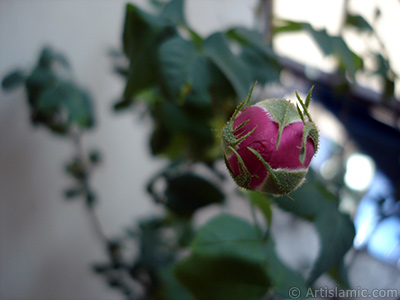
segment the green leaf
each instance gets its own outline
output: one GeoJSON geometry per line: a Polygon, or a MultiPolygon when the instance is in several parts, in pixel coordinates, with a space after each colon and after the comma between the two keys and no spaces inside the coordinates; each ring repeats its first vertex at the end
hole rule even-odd
{"type": "Polygon", "coordinates": [[[360,31],[373,31],[373,29],[369,23],[360,15],[356,15],[350,14],[348,13],[346,16],[345,24],[349,26],[351,26],[359,30],[360,31]]]}
{"type": "Polygon", "coordinates": [[[70,199],[75,198],[83,193],[82,189],[80,188],[72,187],[74,188],[69,188],[64,191],[64,195],[66,199],[70,199]]]}
{"type": "Polygon", "coordinates": [[[355,79],[355,75],[357,70],[362,69],[363,65],[363,61],[361,57],[360,57],[351,50],[343,39],[342,37],[336,36],[337,37],[332,37],[335,55],[337,55],[341,63],[340,67],[346,71],[350,75],[353,80],[355,79]]]}
{"type": "Polygon", "coordinates": [[[304,29],[309,32],[309,33],[316,43],[320,48],[325,56],[327,56],[333,54],[334,50],[334,41],[331,36],[327,33],[326,29],[318,30],[314,29],[310,24],[304,24],[304,29]]]}
{"type": "Polygon", "coordinates": [[[132,4],[127,4],[126,11],[123,35],[123,43],[124,51],[130,61],[126,85],[123,96],[124,102],[130,102],[139,93],[157,83],[159,74],[158,63],[158,47],[164,40],[176,34],[175,29],[165,26],[163,19],[149,14],[141,10],[132,4]]]}
{"type": "Polygon", "coordinates": [[[249,200],[250,200],[252,204],[259,208],[260,210],[263,214],[268,228],[270,227],[272,220],[272,211],[271,202],[268,196],[259,192],[253,191],[246,191],[246,195],[249,200]]]}
{"type": "Polygon", "coordinates": [[[14,89],[23,83],[25,79],[24,73],[20,70],[15,70],[4,77],[1,83],[3,89],[8,91],[14,89]]]}
{"type": "Polygon", "coordinates": [[[298,288],[301,296],[307,295],[307,285],[305,281],[300,274],[297,273],[285,265],[279,258],[276,253],[273,241],[271,237],[269,237],[266,244],[264,246],[264,251],[266,258],[266,269],[270,278],[272,282],[273,288],[277,294],[284,298],[289,299],[293,296],[289,294],[290,289],[294,287],[298,288]]]}
{"type": "Polygon", "coordinates": [[[268,290],[270,283],[264,265],[265,259],[262,246],[261,238],[256,228],[246,221],[238,217],[222,214],[210,220],[199,229],[191,245],[192,253],[190,257],[178,263],[175,270],[176,275],[186,288],[192,292],[196,299],[202,300],[227,299],[247,300],[258,299],[268,290]]]}
{"type": "Polygon", "coordinates": [[[180,215],[191,215],[198,209],[210,204],[217,203],[221,203],[224,199],[224,195],[218,187],[202,177],[191,173],[184,173],[179,175],[167,177],[167,187],[165,192],[166,202],[166,206],[172,211],[180,215]]]}
{"type": "Polygon", "coordinates": [[[66,113],[69,123],[74,124],[82,128],[87,128],[92,126],[94,121],[93,119],[92,102],[88,93],[70,82],[62,82],[53,88],[48,89],[43,93],[39,99],[38,108],[40,113],[48,115],[59,113],[59,114],[66,113]]]}
{"type": "Polygon", "coordinates": [[[269,82],[278,82],[280,78],[280,74],[281,68],[277,61],[266,56],[254,49],[247,47],[242,50],[240,57],[247,65],[249,69],[252,73],[252,81],[256,81],[262,84],[269,82]]]}
{"type": "Polygon", "coordinates": [[[162,288],[162,292],[163,298],[161,299],[170,300],[195,300],[192,296],[175,277],[173,265],[169,265],[161,269],[160,274],[162,288]]]}
{"type": "Polygon", "coordinates": [[[172,0],[166,4],[162,12],[161,13],[161,18],[163,18],[169,23],[176,25],[181,25],[186,24],[186,22],[184,12],[184,0],[172,0]]]}
{"type": "Polygon", "coordinates": [[[318,233],[321,247],[319,255],[308,279],[309,284],[314,282],[318,277],[331,268],[338,262],[343,259],[343,258],[346,253],[352,246],[355,233],[353,224],[348,216],[342,214],[333,206],[327,207],[317,215],[313,221],[313,223],[318,233]]]}
{"type": "Polygon", "coordinates": [[[234,55],[230,49],[227,37],[222,33],[219,32],[212,35],[204,41],[203,49],[204,53],[217,67],[227,79],[235,91],[237,96],[241,99],[245,99],[247,95],[249,88],[252,84],[252,78],[250,70],[247,67],[238,57],[234,55]]]}
{"type": "Polygon", "coordinates": [[[166,41],[165,43],[161,45],[159,52],[161,73],[165,82],[171,98],[176,101],[178,100],[181,90],[187,81],[188,74],[194,62],[198,56],[197,50],[193,43],[180,37],[176,37],[166,41]]]}
{"type": "Polygon", "coordinates": [[[212,75],[210,67],[210,61],[204,56],[199,53],[195,45],[191,42],[180,37],[176,37],[166,41],[160,48],[160,67],[163,80],[165,83],[170,99],[175,102],[184,103],[195,107],[209,110],[211,104],[211,100],[209,92],[210,79],[212,75]]]}
{"type": "Polygon", "coordinates": [[[267,292],[270,284],[267,276],[260,265],[248,262],[237,258],[223,257],[201,257],[193,255],[179,262],[175,269],[175,273],[177,277],[182,283],[194,296],[198,300],[219,300],[224,299],[247,300],[257,300],[267,292]]]}
{"type": "Polygon", "coordinates": [[[329,276],[342,288],[345,289],[350,289],[351,287],[350,285],[346,267],[344,261],[344,259],[343,259],[339,261],[328,271],[329,276]]]}
{"type": "Polygon", "coordinates": [[[286,20],[276,20],[278,21],[278,25],[275,25],[273,28],[273,33],[276,34],[282,33],[289,32],[299,31],[304,29],[304,25],[308,23],[306,23],[298,22],[286,20]]]}
{"type": "Polygon", "coordinates": [[[157,34],[161,29],[164,24],[162,20],[152,15],[147,13],[140,9],[136,6],[132,4],[127,4],[125,13],[125,17],[123,31],[123,48],[126,55],[132,59],[136,60],[139,54],[143,52],[152,41],[157,34]]]}
{"type": "Polygon", "coordinates": [[[259,232],[255,227],[245,220],[240,218],[225,214],[222,214],[209,221],[199,229],[191,245],[192,251],[193,254],[201,256],[214,257],[235,257],[256,264],[262,264],[264,260],[261,238],[259,232]]]}
{"type": "Polygon", "coordinates": [[[312,223],[316,230],[320,241],[320,251],[316,262],[308,279],[308,283],[311,284],[322,274],[330,269],[343,258],[346,252],[351,248],[355,232],[354,226],[348,216],[339,212],[338,207],[338,199],[320,182],[316,179],[312,180],[313,173],[309,170],[309,182],[291,194],[293,200],[286,197],[276,198],[272,198],[278,206],[284,210],[289,212],[312,223]]]}

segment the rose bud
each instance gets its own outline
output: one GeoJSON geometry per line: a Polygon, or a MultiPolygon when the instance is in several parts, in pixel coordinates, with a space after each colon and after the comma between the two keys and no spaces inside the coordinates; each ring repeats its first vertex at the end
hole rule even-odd
{"type": "Polygon", "coordinates": [[[312,87],[310,90],[304,103],[296,91],[296,95],[300,106],[283,99],[268,99],[248,107],[254,86],[244,101],[235,111],[232,117],[223,130],[222,146],[226,165],[232,177],[240,187],[278,196],[290,193],[300,186],[304,181],[312,158],[317,151],[319,137],[317,128],[308,111],[308,107],[311,99],[312,87]]]}

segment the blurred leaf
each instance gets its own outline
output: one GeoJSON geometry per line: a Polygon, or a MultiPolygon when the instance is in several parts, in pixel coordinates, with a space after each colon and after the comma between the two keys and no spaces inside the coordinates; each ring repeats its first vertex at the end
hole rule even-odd
{"type": "Polygon", "coordinates": [[[161,269],[160,273],[162,288],[162,299],[169,300],[194,300],[193,296],[183,287],[181,283],[177,280],[173,271],[173,265],[168,266],[161,269]]]}
{"type": "Polygon", "coordinates": [[[185,173],[175,176],[167,177],[167,187],[165,192],[166,202],[166,206],[172,211],[180,215],[190,215],[200,208],[213,203],[221,203],[224,199],[224,195],[218,187],[200,176],[190,173],[185,173]]]}
{"type": "Polygon", "coordinates": [[[86,175],[86,171],[84,166],[81,160],[77,158],[75,158],[70,162],[65,165],[65,171],[70,175],[79,181],[81,181],[86,175]]]}
{"type": "Polygon", "coordinates": [[[1,84],[3,89],[6,90],[11,90],[17,87],[23,83],[25,79],[25,77],[24,73],[20,70],[15,70],[4,77],[1,84]]]}
{"type": "Polygon", "coordinates": [[[171,97],[175,101],[179,100],[179,95],[187,80],[187,75],[198,55],[196,47],[191,42],[180,37],[176,37],[166,41],[160,48],[160,69],[171,97]]]}
{"type": "Polygon", "coordinates": [[[357,70],[362,69],[363,65],[363,61],[361,57],[356,54],[351,50],[349,48],[345,41],[344,41],[342,37],[336,36],[337,37],[332,37],[334,45],[334,51],[335,53],[339,58],[342,63],[342,68],[346,71],[347,71],[351,78],[355,79],[355,75],[357,70]]]}
{"type": "Polygon", "coordinates": [[[270,200],[267,195],[265,195],[255,191],[246,191],[246,195],[249,200],[250,200],[252,204],[259,208],[260,210],[263,214],[268,228],[270,227],[272,220],[272,209],[270,200]]]}
{"type": "Polygon", "coordinates": [[[268,82],[278,82],[280,78],[280,73],[281,69],[280,68],[276,61],[272,61],[257,51],[250,48],[245,48],[240,55],[240,57],[248,66],[252,73],[252,82],[258,81],[260,84],[264,84],[268,82]]]}
{"type": "Polygon", "coordinates": [[[346,71],[353,80],[355,79],[355,74],[357,70],[362,69],[363,65],[363,59],[355,53],[349,48],[347,44],[341,36],[333,36],[329,34],[325,29],[318,30],[308,23],[302,22],[294,22],[286,20],[281,20],[285,25],[282,26],[282,28],[276,28],[277,32],[291,31],[295,31],[304,30],[309,33],[313,40],[314,40],[325,56],[335,55],[339,62],[339,66],[342,70],[346,71]]]}
{"type": "Polygon", "coordinates": [[[39,112],[48,115],[57,113],[61,114],[66,113],[69,123],[75,124],[82,128],[87,128],[92,126],[94,121],[93,116],[92,102],[88,93],[70,82],[61,82],[53,88],[45,90],[39,99],[38,108],[39,112]]]}
{"type": "Polygon", "coordinates": [[[234,89],[238,98],[241,99],[245,99],[252,82],[252,77],[250,72],[247,67],[238,57],[234,55],[230,49],[228,39],[223,33],[218,32],[208,37],[204,42],[203,49],[204,53],[217,67],[228,80],[234,89]]]}
{"type": "Polygon", "coordinates": [[[346,17],[345,24],[356,28],[357,29],[361,31],[373,31],[373,29],[369,23],[360,15],[355,15],[347,13],[346,17]]]}
{"type": "MultiPolygon", "coordinates": [[[[314,265],[307,283],[311,284],[322,274],[327,271],[343,258],[345,254],[352,246],[355,233],[354,226],[349,217],[343,214],[338,211],[338,201],[336,197],[326,189],[324,185],[316,180],[312,180],[291,194],[294,201],[287,197],[273,198],[276,204],[282,209],[311,222],[317,231],[320,243],[320,250],[318,258],[314,265]]],[[[312,174],[307,176],[310,178],[312,174]]]]}
{"type": "Polygon", "coordinates": [[[237,217],[226,214],[221,214],[209,221],[198,230],[191,245],[192,253],[199,256],[216,257],[233,257],[238,258],[257,264],[262,264],[264,260],[261,238],[257,229],[251,224],[245,220],[237,217]]]}
{"type": "Polygon", "coordinates": [[[288,32],[299,31],[305,29],[303,28],[305,23],[292,21],[286,20],[277,20],[278,25],[277,23],[273,28],[273,32],[274,34],[278,34],[288,32]]]}
{"type": "Polygon", "coordinates": [[[186,24],[186,22],[184,14],[184,0],[172,0],[166,4],[162,12],[160,17],[164,19],[169,23],[176,25],[181,25],[186,24]]]}
{"type": "Polygon", "coordinates": [[[100,163],[102,159],[100,151],[96,150],[92,150],[89,154],[89,160],[92,164],[96,164],[100,163]]]}
{"type": "Polygon", "coordinates": [[[208,90],[211,76],[208,59],[199,53],[194,44],[180,37],[176,37],[168,40],[160,47],[160,68],[172,101],[188,104],[200,108],[205,107],[209,108],[211,101],[208,90]]]}
{"type": "Polygon", "coordinates": [[[391,100],[394,95],[395,89],[395,82],[387,77],[384,80],[383,98],[384,102],[385,101],[391,100]]]}
{"type": "Polygon", "coordinates": [[[339,261],[328,271],[329,276],[342,288],[345,289],[349,289],[351,288],[348,277],[347,270],[347,269],[344,263],[344,259],[343,259],[339,261]]]}
{"type": "Polygon", "coordinates": [[[161,29],[164,24],[162,20],[152,15],[147,13],[140,9],[136,6],[132,4],[126,4],[125,17],[123,31],[123,43],[124,53],[132,60],[137,60],[139,54],[143,52],[152,41],[157,34],[161,29]]]}
{"type": "Polygon", "coordinates": [[[145,89],[150,87],[154,84],[157,84],[159,74],[158,63],[158,46],[166,39],[176,34],[174,29],[165,26],[163,19],[157,17],[149,14],[141,10],[132,4],[127,4],[126,11],[123,36],[123,43],[124,51],[130,61],[127,81],[123,96],[125,102],[130,102],[139,93],[145,89]]]}
{"type": "Polygon", "coordinates": [[[321,275],[328,270],[344,257],[346,253],[352,246],[355,233],[354,226],[349,217],[340,213],[334,206],[329,207],[327,206],[324,211],[322,211],[317,215],[313,221],[313,223],[318,233],[321,246],[318,258],[307,281],[311,284],[321,275]]]}
{"type": "Polygon", "coordinates": [[[295,287],[299,289],[300,295],[306,295],[308,286],[302,276],[291,269],[284,264],[282,262],[276,253],[273,241],[271,237],[269,237],[266,244],[264,246],[264,251],[266,258],[266,267],[268,274],[271,279],[273,288],[277,294],[286,299],[290,299],[292,295],[288,295],[291,288],[295,287]]]}
{"type": "Polygon", "coordinates": [[[247,300],[258,300],[268,289],[270,284],[267,276],[259,264],[256,264],[233,257],[202,257],[193,255],[179,262],[175,269],[175,273],[177,277],[188,290],[194,295],[195,299],[202,300],[219,300],[224,299],[247,300]]]}
{"type": "Polygon", "coordinates": [[[153,218],[148,218],[140,222],[139,225],[140,235],[139,233],[140,242],[139,255],[136,261],[135,261],[133,273],[138,269],[143,268],[151,272],[170,264],[174,261],[176,253],[167,242],[163,233],[165,228],[165,222],[163,218],[159,217],[155,217],[153,218]]]}
{"type": "Polygon", "coordinates": [[[54,73],[50,70],[38,67],[36,67],[27,78],[26,83],[27,90],[28,94],[28,99],[31,104],[35,109],[38,103],[39,99],[44,90],[55,87],[59,80],[54,73]]]}
{"type": "Polygon", "coordinates": [[[73,187],[75,188],[70,188],[65,190],[64,193],[65,198],[70,199],[75,198],[81,194],[83,189],[79,188],[73,187]]]}
{"type": "Polygon", "coordinates": [[[219,215],[208,222],[199,229],[192,244],[192,252],[191,256],[178,263],[175,269],[175,273],[180,281],[192,292],[196,299],[203,300],[231,299],[244,300],[258,299],[268,290],[270,283],[264,267],[264,259],[261,240],[257,230],[248,222],[240,218],[228,215],[219,215]]]}
{"type": "Polygon", "coordinates": [[[50,69],[53,65],[54,63],[58,63],[62,65],[64,68],[68,69],[70,68],[69,63],[65,56],[55,51],[51,48],[51,47],[47,46],[42,49],[39,60],[38,65],[38,67],[45,69],[50,69]]]}
{"type": "Polygon", "coordinates": [[[92,191],[88,191],[86,194],[86,202],[85,202],[88,207],[91,208],[96,204],[97,199],[96,194],[92,191]]]}

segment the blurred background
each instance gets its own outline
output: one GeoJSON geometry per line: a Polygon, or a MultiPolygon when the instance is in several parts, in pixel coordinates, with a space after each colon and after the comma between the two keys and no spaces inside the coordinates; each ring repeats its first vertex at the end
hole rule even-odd
{"type": "MultiPolygon", "coordinates": [[[[353,250],[348,255],[351,285],[366,288],[398,288],[400,284],[400,208],[398,191],[400,175],[399,102],[400,84],[384,99],[380,96],[385,90],[387,81],[373,72],[356,72],[357,89],[351,93],[351,98],[337,100],[331,91],[342,83],[332,73],[339,67],[335,55],[327,55],[310,33],[303,30],[279,35],[274,40],[274,48],[289,71],[281,73],[281,86],[267,86],[261,93],[294,99],[294,89],[306,94],[311,82],[319,82],[314,94],[315,104],[312,108],[322,135],[320,152],[311,166],[327,180],[338,180],[343,185],[341,209],[354,217],[357,232],[353,250]]],[[[108,288],[92,271],[89,265],[105,255],[94,236],[81,205],[62,201],[62,193],[70,179],[60,170],[73,151],[71,145],[46,131],[30,126],[23,88],[8,93],[0,92],[0,299],[120,299],[119,295],[108,288]]],[[[84,148],[97,147],[103,153],[104,161],[93,179],[93,185],[100,196],[98,214],[107,234],[117,234],[125,226],[157,209],[146,194],[145,184],[164,162],[150,157],[147,137],[151,127],[137,115],[128,112],[116,113],[111,109],[124,87],[124,81],[114,74],[112,62],[108,54],[109,49],[120,49],[126,1],[97,1],[0,0],[0,77],[17,68],[31,68],[44,45],[49,45],[62,52],[69,58],[76,81],[87,88],[95,101],[97,128],[84,136],[84,148]]],[[[400,74],[400,41],[396,38],[400,23],[400,2],[394,0],[310,1],[281,0],[273,2],[273,17],[312,24],[315,30],[326,29],[327,34],[343,36],[349,47],[364,59],[364,64],[372,70],[379,68],[369,56],[370,49],[383,54],[391,66],[382,72],[400,74]],[[359,14],[374,26],[378,39],[356,30],[343,30],[344,7],[355,14],[359,14]]],[[[186,11],[189,22],[201,35],[206,36],[217,29],[238,25],[253,27],[259,0],[186,0],[186,11]]],[[[297,238],[300,256],[315,258],[315,253],[308,253],[310,245],[317,247],[317,239],[306,242],[300,238],[313,230],[305,223],[295,220],[278,211],[273,224],[275,233],[286,232],[276,244],[288,264],[308,264],[285,254],[285,250],[297,238]]],[[[151,9],[150,1],[133,1],[146,9],[151,9]]],[[[389,79],[398,83],[398,78],[392,74],[389,79]]]]}

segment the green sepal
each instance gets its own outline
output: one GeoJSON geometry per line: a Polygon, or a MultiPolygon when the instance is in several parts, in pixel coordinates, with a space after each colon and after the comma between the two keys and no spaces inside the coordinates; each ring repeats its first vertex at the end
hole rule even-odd
{"type": "Polygon", "coordinates": [[[233,125],[234,121],[239,113],[246,107],[247,107],[251,99],[254,88],[257,83],[256,81],[252,87],[250,91],[248,96],[235,110],[235,111],[225,126],[222,133],[222,145],[223,151],[228,157],[232,152],[230,148],[235,147],[253,133],[256,128],[249,132],[244,136],[238,139],[236,138],[235,133],[246,124],[248,120],[244,122],[239,125],[233,130],[233,125]]]}
{"type": "Polygon", "coordinates": [[[251,89],[248,96],[245,99],[235,110],[231,118],[232,122],[237,116],[244,108],[248,106],[251,100],[252,95],[255,85],[256,87],[257,82],[255,82],[251,88],[251,89]]]}
{"type": "MultiPolygon", "coordinates": [[[[250,184],[251,178],[255,176],[250,173],[245,165],[243,160],[237,151],[232,147],[230,147],[230,149],[236,156],[238,161],[239,171],[240,175],[235,175],[230,167],[227,167],[236,183],[241,187],[247,189],[251,189],[250,184]]],[[[226,158],[225,156],[225,161],[227,165],[229,165],[226,158]]]]}
{"type": "Polygon", "coordinates": [[[312,122],[305,124],[303,131],[302,141],[300,153],[299,158],[301,163],[304,164],[306,155],[306,146],[308,135],[312,139],[314,146],[315,149],[314,154],[317,152],[319,144],[319,135],[318,130],[314,123],[312,122]]]}
{"type": "Polygon", "coordinates": [[[275,196],[279,196],[286,195],[292,192],[302,185],[305,180],[305,177],[308,171],[308,168],[292,170],[284,169],[273,169],[263,158],[257,151],[253,149],[248,147],[251,152],[254,153],[267,169],[268,170],[268,174],[263,184],[258,190],[263,193],[267,193],[271,194],[275,196]]]}
{"type": "MultiPolygon", "coordinates": [[[[311,117],[308,111],[308,107],[307,106],[303,101],[299,95],[297,91],[295,91],[296,96],[298,100],[304,111],[303,114],[305,114],[310,122],[313,122],[311,117]]],[[[307,96],[308,104],[310,101],[311,97],[310,92],[311,92],[313,88],[311,88],[310,91],[307,96]]]]}
{"type": "Polygon", "coordinates": [[[301,149],[299,157],[301,163],[304,164],[306,155],[306,144],[308,136],[312,139],[315,149],[314,154],[317,153],[319,145],[319,132],[308,111],[308,107],[311,100],[311,96],[314,86],[312,86],[309,91],[304,102],[296,91],[296,96],[300,104],[303,109],[303,113],[298,105],[297,106],[298,112],[303,122],[304,126],[303,132],[301,149]],[[307,123],[303,115],[307,116],[308,121],[307,123]]]}
{"type": "Polygon", "coordinates": [[[296,122],[300,120],[299,114],[294,105],[290,102],[286,100],[282,99],[270,99],[262,101],[257,105],[266,108],[273,119],[279,126],[279,133],[277,139],[276,145],[276,149],[280,148],[279,147],[280,141],[283,130],[286,126],[292,123],[296,122]]]}

